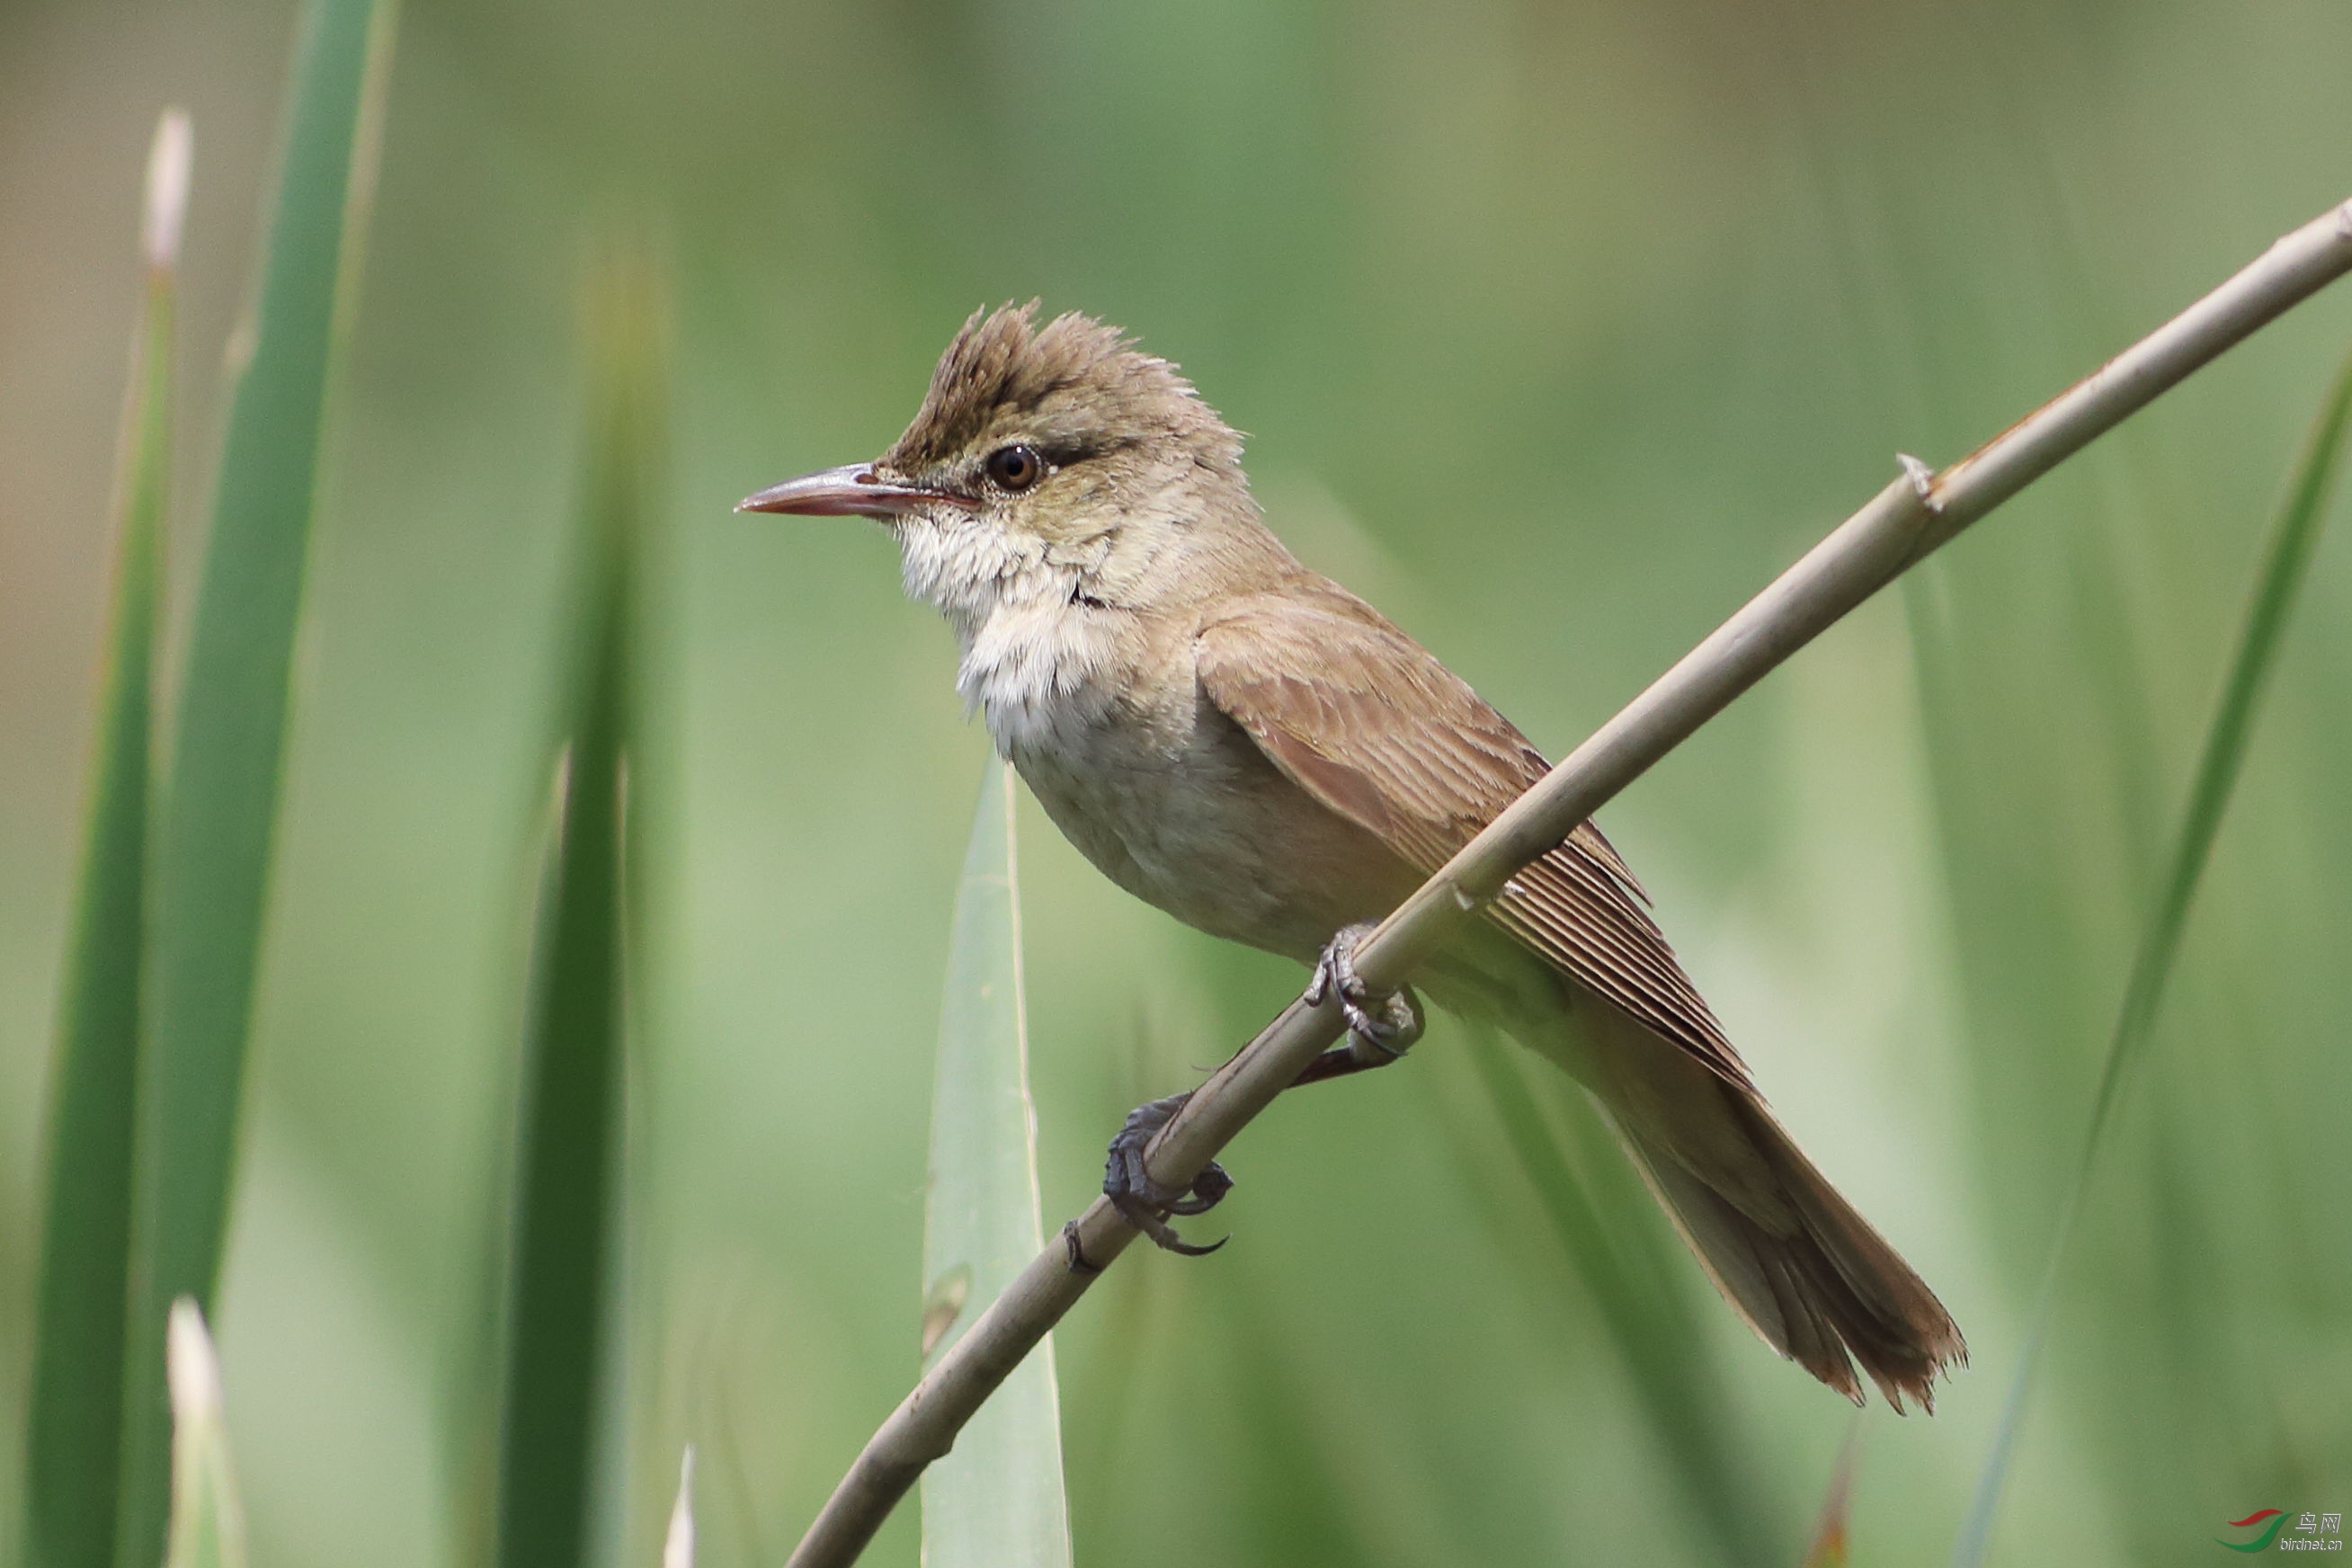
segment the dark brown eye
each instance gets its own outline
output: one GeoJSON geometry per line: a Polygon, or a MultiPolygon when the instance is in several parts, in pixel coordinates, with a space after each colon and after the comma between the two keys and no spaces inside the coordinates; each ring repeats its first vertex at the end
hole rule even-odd
{"type": "Polygon", "coordinates": [[[996,485],[1008,491],[1023,491],[1034,485],[1043,475],[1044,465],[1036,451],[1025,445],[1015,444],[997,449],[985,459],[984,468],[987,476],[996,485]]]}

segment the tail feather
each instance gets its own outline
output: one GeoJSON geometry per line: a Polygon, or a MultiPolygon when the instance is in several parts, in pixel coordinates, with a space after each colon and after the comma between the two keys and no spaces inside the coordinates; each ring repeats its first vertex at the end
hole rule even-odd
{"type": "Polygon", "coordinates": [[[1722,1096],[1774,1177],[1791,1223],[1772,1224],[1755,1215],[1768,1205],[1735,1204],[1654,1140],[1619,1121],[1621,1136],[1651,1188],[1725,1298],[1769,1345],[1858,1404],[1864,1398],[1853,1367],[1856,1361],[1899,1413],[1906,1395],[1932,1413],[1934,1380],[1947,1365],[1965,1364],[1966,1348],[1958,1329],[1926,1284],[1821,1174],[1764,1109],[1727,1086],[1722,1096]]]}

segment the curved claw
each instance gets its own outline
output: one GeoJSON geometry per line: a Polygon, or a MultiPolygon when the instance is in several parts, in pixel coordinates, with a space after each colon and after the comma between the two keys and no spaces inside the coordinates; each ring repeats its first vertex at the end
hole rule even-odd
{"type": "Polygon", "coordinates": [[[1222,1237],[1214,1243],[1201,1245],[1188,1242],[1153,1209],[1133,1196],[1114,1194],[1111,1200],[1128,1221],[1162,1249],[1186,1256],[1203,1256],[1220,1249],[1230,1237],[1222,1237]]]}
{"type": "Polygon", "coordinates": [[[1189,1256],[1201,1256],[1223,1247],[1225,1237],[1205,1247],[1186,1242],[1167,1222],[1165,1215],[1192,1215],[1208,1212],[1232,1190],[1234,1180],[1220,1165],[1211,1162],[1186,1188],[1172,1188],[1156,1181],[1146,1167],[1144,1155],[1151,1141],[1190,1096],[1177,1095],[1146,1103],[1131,1112],[1108,1147],[1103,1190],[1128,1222],[1163,1249],[1189,1256]]]}

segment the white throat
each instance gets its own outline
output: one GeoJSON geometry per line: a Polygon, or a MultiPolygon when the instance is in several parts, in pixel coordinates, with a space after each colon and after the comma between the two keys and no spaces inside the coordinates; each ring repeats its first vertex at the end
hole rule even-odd
{"type": "Polygon", "coordinates": [[[942,519],[912,517],[893,529],[902,551],[902,582],[908,595],[940,608],[954,631],[962,653],[956,683],[969,710],[979,710],[1001,754],[1052,743],[1057,731],[1096,721],[1109,705],[1108,668],[1114,633],[1105,613],[1080,602],[1098,547],[1081,548],[1076,560],[1033,535],[1014,533],[957,511],[942,519]]]}

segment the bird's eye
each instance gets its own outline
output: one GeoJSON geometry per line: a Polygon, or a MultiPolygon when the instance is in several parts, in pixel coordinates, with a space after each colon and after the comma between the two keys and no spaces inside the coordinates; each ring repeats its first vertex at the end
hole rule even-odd
{"type": "Polygon", "coordinates": [[[1043,475],[1044,464],[1037,453],[1026,445],[1016,444],[999,448],[986,458],[984,468],[987,477],[999,487],[1008,491],[1023,491],[1034,485],[1043,475]]]}

